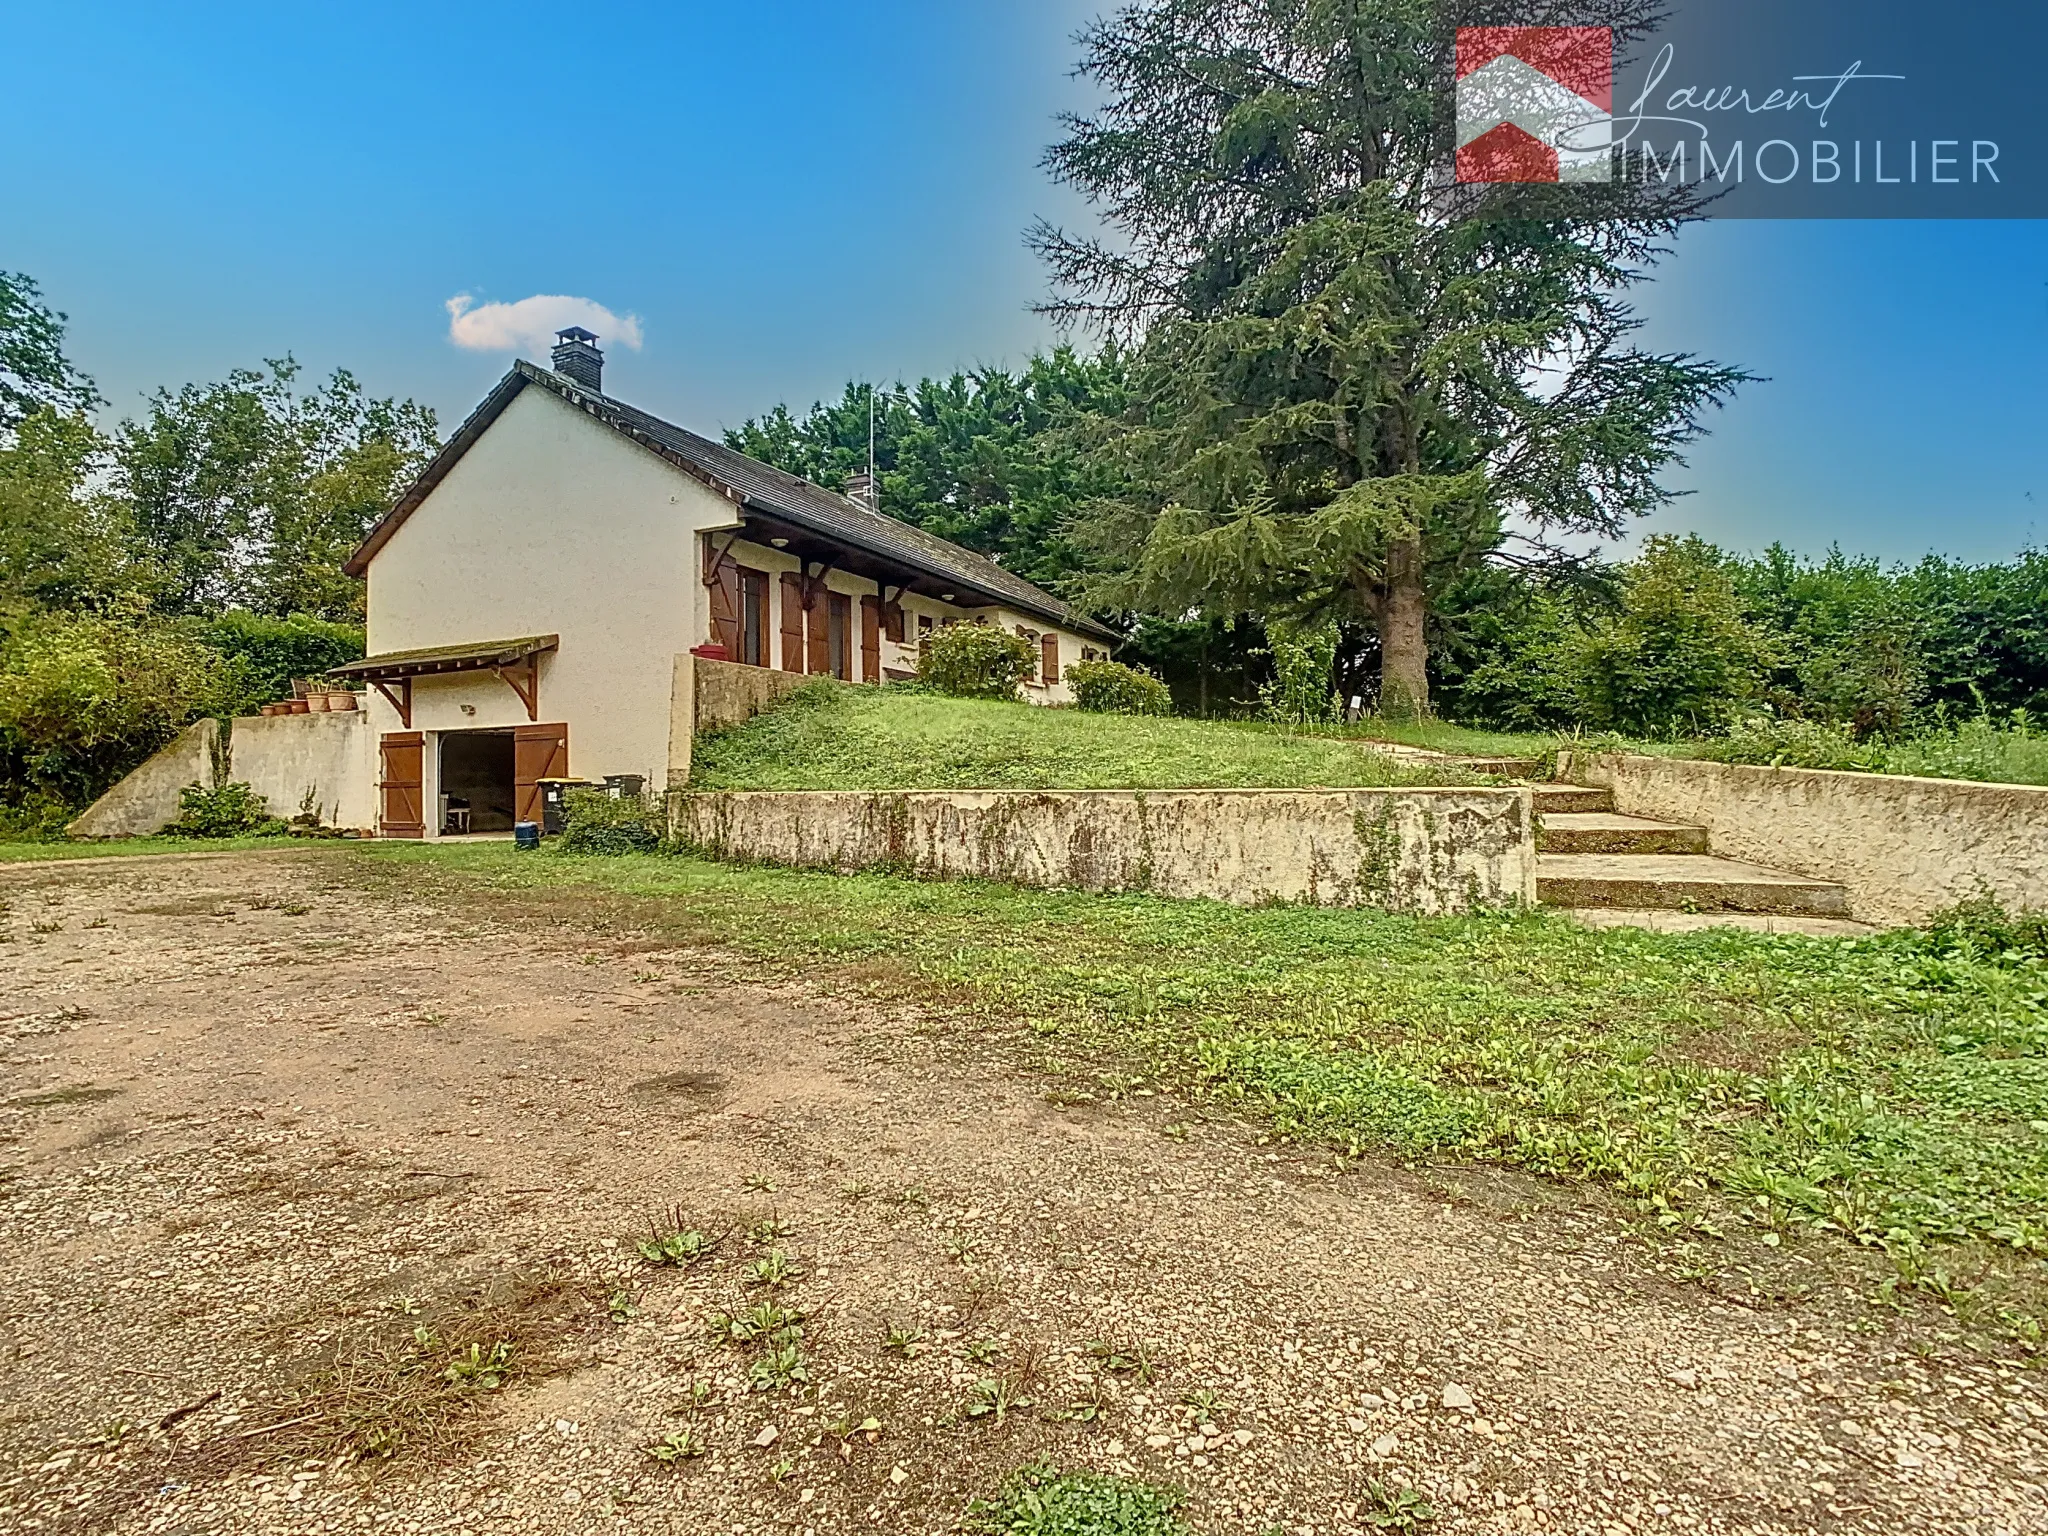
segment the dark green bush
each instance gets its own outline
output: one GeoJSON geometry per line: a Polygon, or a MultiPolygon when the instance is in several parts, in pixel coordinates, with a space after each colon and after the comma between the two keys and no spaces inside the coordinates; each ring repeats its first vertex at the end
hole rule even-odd
{"type": "Polygon", "coordinates": [[[1089,712],[1134,715],[1171,715],[1172,697],[1165,683],[1148,671],[1107,660],[1078,662],[1067,669],[1065,677],[1073,692],[1076,707],[1089,712]]]}
{"type": "Polygon", "coordinates": [[[1035,675],[1040,662],[1039,650],[1023,637],[984,623],[959,623],[940,629],[929,642],[920,665],[918,680],[955,697],[1017,700],[1022,682],[1035,675]]]}
{"type": "Polygon", "coordinates": [[[1956,953],[1999,962],[2048,960],[2048,912],[2036,911],[2010,912],[1995,897],[1985,894],[1935,913],[1924,927],[1924,943],[1938,953],[1956,953]]]}
{"type": "Polygon", "coordinates": [[[344,662],[360,659],[364,653],[364,632],[361,627],[331,622],[303,614],[279,619],[234,609],[206,623],[203,639],[227,660],[224,714],[250,714],[263,704],[290,697],[294,678],[317,678],[344,662]]]}
{"type": "Polygon", "coordinates": [[[213,786],[189,785],[180,792],[180,816],[161,830],[163,836],[210,839],[257,835],[264,836],[285,835],[287,823],[270,814],[265,800],[247,783],[231,782],[213,786]]]}
{"type": "Polygon", "coordinates": [[[558,843],[562,851],[575,854],[613,856],[660,851],[665,837],[664,815],[657,806],[644,798],[631,796],[614,797],[598,790],[571,790],[566,800],[564,830],[558,843]]]}

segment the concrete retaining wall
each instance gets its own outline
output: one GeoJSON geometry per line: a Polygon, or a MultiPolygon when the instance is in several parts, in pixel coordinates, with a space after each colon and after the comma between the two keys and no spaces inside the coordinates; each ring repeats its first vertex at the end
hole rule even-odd
{"type": "Polygon", "coordinates": [[[1530,795],[1526,789],[1363,789],[1322,791],[1225,791],[677,792],[668,802],[673,833],[714,856],[849,871],[884,867],[926,877],[991,879],[1028,886],[1127,891],[1251,904],[1275,900],[1435,914],[1534,901],[1536,865],[1530,795]]]}
{"type": "Polygon", "coordinates": [[[231,779],[249,783],[265,800],[271,813],[288,820],[296,816],[309,794],[325,825],[370,830],[377,825],[375,739],[369,712],[356,710],[347,712],[239,718],[233,721],[230,739],[231,779]]]}
{"type": "Polygon", "coordinates": [[[68,826],[71,836],[87,838],[121,838],[153,835],[178,815],[180,791],[190,784],[212,782],[211,756],[217,737],[217,721],[207,719],[196,722],[97,800],[68,826]]]}
{"type": "Polygon", "coordinates": [[[694,728],[701,733],[739,724],[757,715],[785,695],[817,679],[808,675],[692,656],[695,666],[694,728]]]}
{"type": "Polygon", "coordinates": [[[1560,755],[1559,778],[1612,791],[1619,812],[1708,827],[1713,852],[1840,883],[1848,888],[1856,917],[1875,923],[1914,924],[1941,908],[1988,891],[2012,909],[2048,909],[2048,788],[1785,768],[1764,768],[1635,755],[1568,753],[1560,755]]]}
{"type": "MultiPolygon", "coordinates": [[[[286,819],[296,816],[309,789],[326,825],[371,829],[377,822],[375,740],[367,712],[356,712],[241,718],[232,722],[229,737],[229,779],[249,783],[265,800],[271,813],[286,819]]],[[[210,719],[198,722],[131,773],[69,825],[73,837],[110,838],[154,835],[178,815],[181,790],[190,785],[211,783],[218,723],[210,719]]]]}

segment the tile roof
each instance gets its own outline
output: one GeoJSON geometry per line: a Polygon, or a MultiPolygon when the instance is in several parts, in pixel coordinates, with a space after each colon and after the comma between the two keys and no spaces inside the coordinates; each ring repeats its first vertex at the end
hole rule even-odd
{"type": "Polygon", "coordinates": [[[1120,637],[1073,606],[979,554],[837,494],[520,359],[346,563],[350,574],[363,574],[374,554],[525,385],[538,385],[669,460],[740,504],[919,571],[998,603],[1113,643],[1120,637]]]}

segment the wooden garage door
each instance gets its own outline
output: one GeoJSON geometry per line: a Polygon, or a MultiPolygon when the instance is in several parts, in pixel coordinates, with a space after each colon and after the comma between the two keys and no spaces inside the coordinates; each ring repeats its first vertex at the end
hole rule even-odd
{"type": "Polygon", "coordinates": [[[380,739],[381,772],[380,781],[380,835],[387,838],[419,839],[424,837],[424,803],[423,784],[424,736],[417,732],[383,734],[380,739]]]}
{"type": "Polygon", "coordinates": [[[540,779],[565,777],[569,775],[568,726],[562,723],[517,727],[514,732],[515,816],[516,821],[538,823],[541,819],[540,779]]]}

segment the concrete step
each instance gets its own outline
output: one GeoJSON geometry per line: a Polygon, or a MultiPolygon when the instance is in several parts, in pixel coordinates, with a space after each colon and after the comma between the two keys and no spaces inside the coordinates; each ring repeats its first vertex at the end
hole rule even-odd
{"type": "Polygon", "coordinates": [[[1648,909],[1586,908],[1569,910],[1570,917],[1592,928],[1629,927],[1668,933],[1682,933],[1714,928],[1732,928],[1746,931],[1819,937],[1864,937],[1880,931],[1875,927],[1852,919],[1741,912],[1686,912],[1648,909]]]}
{"type": "Polygon", "coordinates": [[[1538,856],[1538,899],[1543,905],[1573,908],[1661,909],[1689,913],[1730,911],[1824,917],[1848,917],[1850,908],[1844,886],[1709,855],[1578,854],[1543,853],[1538,856]]]}
{"type": "Polygon", "coordinates": [[[1706,854],[1709,850],[1709,836],[1705,827],[1674,824],[1611,812],[1543,812],[1539,818],[1538,847],[1544,852],[1564,854],[1706,854]]]}
{"type": "Polygon", "coordinates": [[[1539,815],[1614,812],[1612,791],[1557,784],[1539,784],[1532,787],[1534,809],[1539,815]]]}
{"type": "Polygon", "coordinates": [[[1539,758],[1473,755],[1452,755],[1449,760],[1455,765],[1477,774],[1519,779],[1532,777],[1543,769],[1543,760],[1539,758]]]}

